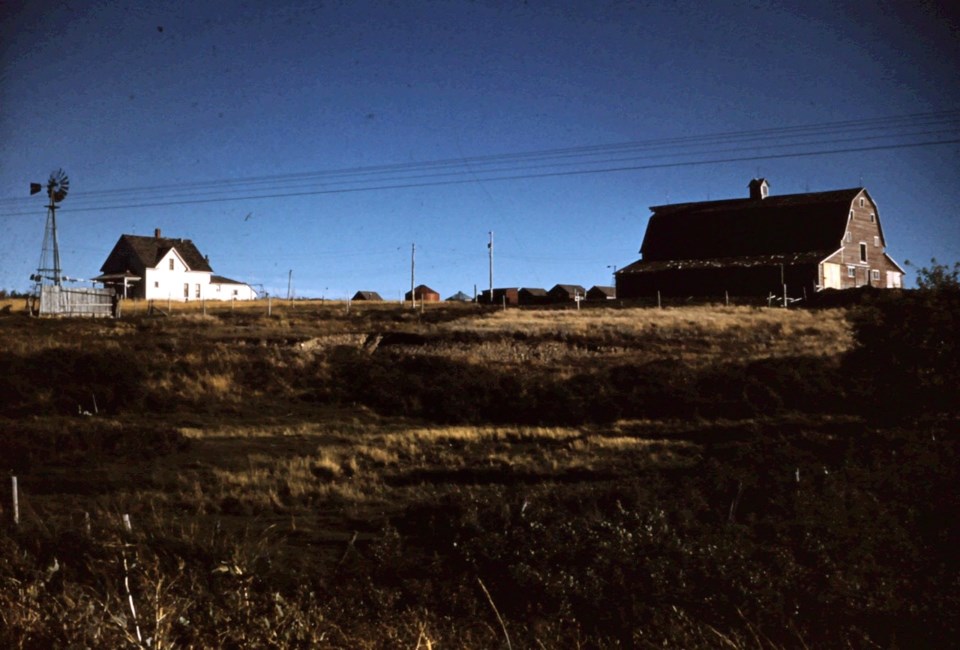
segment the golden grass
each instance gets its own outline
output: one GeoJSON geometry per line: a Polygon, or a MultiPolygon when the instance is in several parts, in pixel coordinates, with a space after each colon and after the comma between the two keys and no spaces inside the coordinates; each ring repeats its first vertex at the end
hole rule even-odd
{"type": "Polygon", "coordinates": [[[576,311],[570,310],[511,310],[491,312],[481,318],[461,319],[441,326],[441,328],[485,332],[521,332],[532,334],[562,333],[576,335],[594,335],[605,332],[620,334],[641,334],[657,329],[689,330],[696,329],[715,332],[738,331],[758,326],[779,325],[788,336],[812,327],[820,331],[847,332],[845,309],[834,309],[815,311],[792,309],[733,306],[712,306],[708,305],[659,309],[645,308],[576,311]]]}

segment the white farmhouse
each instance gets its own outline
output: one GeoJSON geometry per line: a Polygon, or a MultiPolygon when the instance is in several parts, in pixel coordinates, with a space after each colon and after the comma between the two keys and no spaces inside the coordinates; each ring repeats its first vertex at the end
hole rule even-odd
{"type": "Polygon", "coordinates": [[[208,258],[202,255],[190,239],[162,238],[160,229],[156,229],[153,237],[130,235],[125,234],[121,236],[101,268],[101,275],[93,279],[106,285],[115,287],[119,295],[131,298],[184,301],[195,300],[251,300],[256,298],[256,292],[247,284],[213,274],[208,258]]]}

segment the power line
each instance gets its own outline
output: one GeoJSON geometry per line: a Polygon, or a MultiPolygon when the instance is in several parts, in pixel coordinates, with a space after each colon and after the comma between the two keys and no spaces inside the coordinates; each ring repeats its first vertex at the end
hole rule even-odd
{"type": "MultiPolygon", "coordinates": [[[[960,143],[960,139],[941,140],[809,151],[798,151],[779,154],[767,154],[648,164],[519,174],[483,177],[483,181],[503,181],[637,171],[763,160],[810,157],[876,151],[951,145],[960,143]]],[[[384,184],[354,188],[337,188],[209,198],[191,198],[180,200],[160,200],[152,202],[130,203],[84,207],[70,206],[69,212],[85,212],[215,203],[248,200],[256,200],[337,194],[456,185],[477,182],[473,177],[464,179],[430,180],[415,182],[384,184]]],[[[0,217],[36,215],[35,211],[0,214],[0,217]]]]}
{"type": "MultiPolygon", "coordinates": [[[[951,110],[889,117],[648,140],[610,145],[597,145],[351,168],[247,178],[172,184],[78,193],[73,198],[69,211],[92,211],[207,203],[447,185],[487,180],[505,180],[648,169],[842,153],[852,151],[872,151],[953,143],[960,124],[960,110],[951,110]],[[802,150],[784,154],[756,153],[749,156],[703,160],[688,159],[697,156],[711,156],[764,149],[802,148],[872,140],[914,138],[921,136],[939,136],[951,139],[920,142],[889,142],[880,146],[810,151],[802,150]],[[656,165],[623,165],[628,162],[679,157],[689,158],[656,165]],[[126,195],[132,195],[136,202],[114,205],[126,195]],[[754,146],[723,147],[728,144],[750,143],[754,146]],[[849,136],[821,139],[831,135],[849,136]],[[579,169],[563,171],[564,166],[579,169]]],[[[26,197],[0,199],[0,204],[21,203],[26,208],[26,197]]],[[[33,215],[36,211],[3,213],[0,207],[0,216],[33,215]]]]}
{"type": "MultiPolygon", "coordinates": [[[[889,131],[896,128],[941,125],[957,125],[960,115],[958,109],[878,118],[820,123],[795,126],[645,140],[608,145],[595,145],[445,159],[421,162],[403,163],[233,179],[225,179],[103,190],[75,194],[73,203],[86,199],[127,194],[141,195],[156,192],[167,193],[171,191],[212,190],[217,187],[230,187],[303,181],[307,182],[325,179],[373,175],[396,172],[435,170],[472,165],[490,166],[504,163],[607,155],[616,152],[631,152],[729,143],[841,134],[869,130],[886,129],[885,136],[910,135],[889,131]]],[[[18,197],[0,199],[0,203],[25,200],[18,197]]]]}

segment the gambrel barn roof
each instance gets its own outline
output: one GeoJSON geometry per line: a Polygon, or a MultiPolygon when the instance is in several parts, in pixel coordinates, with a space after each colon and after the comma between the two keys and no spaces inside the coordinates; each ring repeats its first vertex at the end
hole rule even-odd
{"type": "Polygon", "coordinates": [[[863,187],[775,196],[770,196],[766,179],[754,179],[749,184],[749,197],[733,199],[653,206],[640,251],[643,258],[615,272],[618,297],[625,298],[659,295],[711,295],[731,293],[756,296],[790,290],[802,297],[821,290],[870,286],[886,288],[899,288],[903,270],[885,252],[886,244],[875,201],[863,187]]]}
{"type": "Polygon", "coordinates": [[[101,272],[110,274],[131,271],[142,273],[144,269],[155,268],[161,259],[173,248],[191,271],[199,271],[212,272],[209,262],[199,251],[190,239],[165,238],[158,235],[151,237],[125,234],[121,236],[101,268],[101,272]]]}
{"type": "Polygon", "coordinates": [[[828,255],[838,248],[846,230],[851,203],[865,188],[853,188],[840,190],[810,193],[653,206],[651,216],[641,248],[644,262],[675,260],[693,260],[812,253],[828,255]]]}

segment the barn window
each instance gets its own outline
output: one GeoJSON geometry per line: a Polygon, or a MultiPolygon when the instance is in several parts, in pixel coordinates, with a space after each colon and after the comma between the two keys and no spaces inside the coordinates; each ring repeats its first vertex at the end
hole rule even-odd
{"type": "Polygon", "coordinates": [[[854,216],[854,211],[852,210],[850,210],[849,215],[849,219],[852,220],[853,220],[854,216]]]}
{"type": "Polygon", "coordinates": [[[878,236],[874,236],[874,245],[875,247],[879,247],[880,245],[880,237],[878,236]]]}
{"type": "Polygon", "coordinates": [[[871,213],[870,216],[870,222],[873,223],[875,222],[876,217],[875,213],[871,213]]]}
{"type": "Polygon", "coordinates": [[[874,270],[871,270],[871,279],[874,281],[879,281],[880,279],[880,271],[876,269],[872,269],[874,270]]]}
{"type": "Polygon", "coordinates": [[[169,261],[169,270],[174,270],[174,268],[175,262],[173,258],[170,258],[169,261]]]}
{"type": "Polygon", "coordinates": [[[860,262],[867,262],[867,244],[864,242],[860,242],[859,246],[860,252],[860,262]]]}
{"type": "Polygon", "coordinates": [[[847,274],[848,278],[855,278],[856,276],[856,267],[851,265],[847,267],[847,274]]]}
{"type": "Polygon", "coordinates": [[[848,230],[845,234],[845,241],[847,242],[851,242],[852,240],[852,233],[849,231],[848,230]]]}
{"type": "Polygon", "coordinates": [[[864,206],[864,199],[862,196],[859,201],[860,208],[864,206]]]}

